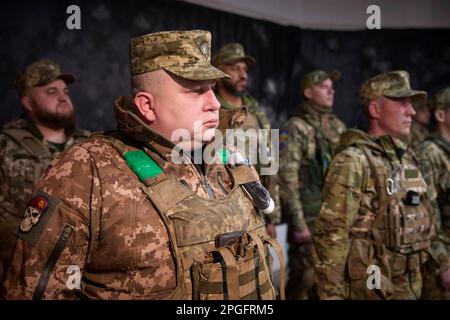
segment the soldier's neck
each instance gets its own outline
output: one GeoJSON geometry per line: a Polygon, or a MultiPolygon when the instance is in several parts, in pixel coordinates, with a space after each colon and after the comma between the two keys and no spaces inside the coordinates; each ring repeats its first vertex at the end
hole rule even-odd
{"type": "Polygon", "coordinates": [[[241,107],[243,103],[242,101],[242,97],[238,96],[236,96],[230,93],[225,89],[223,87],[219,87],[218,90],[219,96],[228,103],[232,105],[237,108],[241,107]]]}
{"type": "Polygon", "coordinates": [[[437,131],[442,139],[449,143],[450,143],[450,128],[448,126],[442,125],[438,125],[437,127],[437,131]]]}
{"type": "Polygon", "coordinates": [[[34,123],[39,130],[44,138],[48,141],[54,143],[61,144],[66,142],[67,138],[66,134],[64,129],[54,129],[46,127],[38,123],[34,123]]]}

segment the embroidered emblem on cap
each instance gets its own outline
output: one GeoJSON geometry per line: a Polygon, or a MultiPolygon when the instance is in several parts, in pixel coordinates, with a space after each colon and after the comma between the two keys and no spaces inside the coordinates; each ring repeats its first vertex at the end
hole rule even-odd
{"type": "Polygon", "coordinates": [[[39,195],[30,200],[24,216],[20,224],[20,230],[23,232],[29,232],[33,226],[37,224],[42,214],[46,210],[48,206],[48,202],[45,196],[39,195]]]}
{"type": "Polygon", "coordinates": [[[203,53],[201,54],[207,55],[209,50],[208,44],[207,42],[203,42],[200,46],[200,51],[203,53]]]}

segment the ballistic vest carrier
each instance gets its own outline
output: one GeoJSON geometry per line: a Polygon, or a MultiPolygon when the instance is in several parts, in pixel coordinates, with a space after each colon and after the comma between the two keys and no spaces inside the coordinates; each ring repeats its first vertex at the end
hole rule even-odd
{"type": "Polygon", "coordinates": [[[431,206],[425,196],[427,187],[421,175],[417,166],[393,166],[392,170],[382,162],[379,157],[374,156],[371,150],[365,146],[360,145],[368,161],[375,183],[375,187],[377,191],[379,207],[375,220],[366,222],[369,226],[371,238],[378,244],[383,244],[392,251],[402,254],[410,254],[427,249],[431,246],[432,228],[431,206]]]}
{"type": "Polygon", "coordinates": [[[165,173],[151,158],[159,157],[150,150],[143,150],[128,146],[117,139],[106,137],[122,155],[143,184],[142,189],[159,214],[168,231],[172,253],[175,258],[177,279],[177,286],[170,295],[169,299],[230,300],[244,300],[284,298],[284,281],[285,267],[280,244],[266,235],[264,221],[257,213],[252,203],[245,195],[240,186],[256,180],[247,166],[239,166],[233,169],[226,166],[234,181],[234,187],[227,196],[216,200],[205,199],[199,196],[175,177],[165,173]],[[274,248],[281,265],[280,286],[279,295],[275,287],[272,275],[272,257],[269,250],[270,245],[274,248]]]}

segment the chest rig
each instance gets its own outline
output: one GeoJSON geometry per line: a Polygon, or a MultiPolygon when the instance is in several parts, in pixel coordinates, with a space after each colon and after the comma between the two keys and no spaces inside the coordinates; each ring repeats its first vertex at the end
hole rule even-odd
{"type": "Polygon", "coordinates": [[[374,220],[368,220],[369,235],[376,244],[383,245],[394,253],[405,254],[412,254],[429,248],[433,231],[431,217],[431,207],[425,196],[427,187],[418,169],[414,164],[408,163],[403,164],[390,162],[387,166],[383,158],[373,154],[372,150],[365,146],[359,146],[363,151],[368,161],[375,184],[375,188],[378,196],[374,204],[376,210],[374,220]]]}
{"type": "Polygon", "coordinates": [[[154,160],[159,156],[154,151],[131,148],[118,140],[107,138],[123,156],[130,167],[142,183],[142,189],[160,216],[168,232],[172,253],[175,259],[177,279],[177,286],[168,298],[180,300],[192,299],[197,300],[244,300],[284,298],[284,278],[285,268],[281,248],[277,241],[266,236],[264,220],[257,213],[252,203],[245,195],[240,186],[255,180],[247,167],[242,166],[231,169],[227,167],[234,182],[234,187],[228,195],[220,199],[211,200],[200,197],[173,175],[166,174],[154,160]],[[272,258],[268,247],[273,247],[280,261],[281,269],[280,293],[275,287],[272,275],[272,258]]]}

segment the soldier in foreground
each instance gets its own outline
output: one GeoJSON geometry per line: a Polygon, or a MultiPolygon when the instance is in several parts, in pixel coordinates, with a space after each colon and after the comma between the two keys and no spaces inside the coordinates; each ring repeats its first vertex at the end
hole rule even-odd
{"type": "MultiPolygon", "coordinates": [[[[253,129],[257,134],[260,129],[266,130],[265,142],[261,141],[260,136],[256,137],[258,146],[264,143],[264,150],[272,156],[270,135],[271,125],[267,116],[254,97],[250,95],[247,89],[248,73],[248,68],[257,61],[251,56],[245,54],[244,47],[238,43],[230,43],[225,45],[216,52],[212,59],[212,64],[218,68],[231,76],[231,78],[223,78],[218,81],[215,92],[217,98],[221,105],[220,114],[220,118],[227,118],[230,113],[237,113],[241,112],[241,108],[245,107],[246,119],[236,127],[244,130],[253,129]]],[[[270,215],[266,217],[266,225],[267,231],[271,237],[276,238],[276,232],[275,225],[281,222],[281,213],[279,203],[279,188],[276,175],[261,175],[261,170],[263,166],[270,166],[270,164],[262,165],[259,161],[253,164],[260,175],[261,182],[269,191],[274,199],[276,204],[275,211],[270,215]]],[[[246,148],[250,139],[243,135],[238,137],[247,139],[246,148]]],[[[226,128],[233,128],[232,123],[226,128]]]]}
{"type": "Polygon", "coordinates": [[[68,85],[75,81],[74,75],[62,73],[56,63],[47,59],[43,59],[30,63],[18,77],[15,83],[24,112],[18,120],[5,124],[0,133],[0,284],[8,266],[17,238],[15,234],[27,206],[27,202],[35,190],[35,186],[44,170],[55,156],[88,136],[89,132],[76,128],[74,109],[68,91],[68,85]]]}
{"type": "Polygon", "coordinates": [[[317,254],[317,262],[315,268],[315,285],[319,299],[416,299],[420,297],[422,286],[422,269],[429,256],[429,250],[433,233],[430,208],[426,196],[427,186],[418,168],[414,156],[400,138],[405,137],[410,133],[411,122],[415,112],[412,106],[413,101],[425,99],[427,92],[410,89],[409,74],[405,71],[391,71],[369,79],[361,87],[360,92],[369,121],[368,134],[353,128],[342,134],[326,178],[323,194],[323,204],[315,226],[314,244],[317,254]],[[375,278],[368,278],[375,273],[375,278]]]}
{"type": "Polygon", "coordinates": [[[346,129],[345,124],[332,113],[334,97],[333,82],[339,79],[338,72],[327,73],[321,70],[316,70],[305,75],[302,81],[301,88],[305,100],[301,105],[297,114],[291,117],[283,127],[280,136],[280,166],[279,177],[282,208],[288,219],[289,267],[289,279],[286,290],[287,299],[307,299],[313,284],[313,274],[314,270],[312,238],[313,224],[319,213],[322,200],[321,192],[323,187],[324,176],[332,156],[332,151],[339,139],[340,134],[346,129]]]}
{"type": "Polygon", "coordinates": [[[437,129],[421,144],[418,147],[418,151],[420,166],[422,172],[428,185],[428,192],[430,201],[432,205],[434,214],[433,219],[436,231],[431,248],[431,257],[433,258],[428,261],[424,270],[424,283],[422,299],[450,299],[450,271],[448,271],[450,266],[449,256],[450,252],[450,88],[446,88],[437,94],[434,100],[430,104],[432,116],[437,129]]]}
{"type": "MultiPolygon", "coordinates": [[[[273,282],[268,246],[274,246],[283,267],[281,249],[277,242],[266,235],[263,218],[256,213],[258,203],[250,189],[258,186],[258,178],[247,165],[231,161],[228,150],[218,150],[214,162],[193,163],[192,152],[205,149],[214,136],[217,125],[220,105],[212,90],[216,80],[228,75],[210,65],[211,33],[201,30],[154,33],[131,39],[130,48],[132,97],[120,97],[114,102],[118,131],[103,135],[95,135],[58,157],[45,173],[20,225],[18,242],[3,290],[7,299],[275,299],[278,294],[273,282]],[[195,134],[196,123],[202,128],[200,134],[195,134]],[[182,140],[177,133],[183,132],[182,140]]],[[[279,297],[283,298],[284,285],[281,281],[279,297]]]]}

